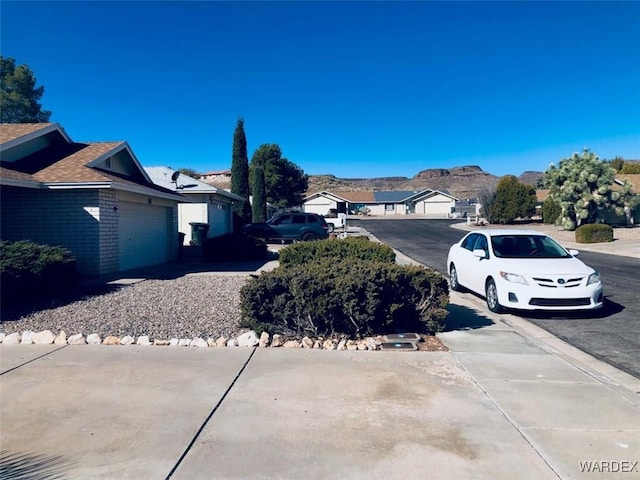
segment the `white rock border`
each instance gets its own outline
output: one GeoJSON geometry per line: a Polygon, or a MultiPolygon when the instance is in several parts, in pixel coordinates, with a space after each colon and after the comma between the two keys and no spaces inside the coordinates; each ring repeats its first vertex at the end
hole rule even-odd
{"type": "Polygon", "coordinates": [[[10,345],[23,344],[36,344],[41,345],[54,344],[59,346],[76,345],[96,345],[119,346],[135,345],[142,346],[194,347],[201,348],[241,347],[280,348],[297,348],[321,350],[370,350],[380,350],[384,339],[381,335],[355,340],[342,337],[336,338],[311,338],[306,336],[301,339],[286,339],[283,335],[275,334],[271,337],[266,331],[258,337],[255,331],[244,332],[235,338],[229,338],[222,336],[216,339],[210,337],[205,340],[199,337],[193,338],[150,339],[148,335],[141,335],[136,338],[127,335],[122,338],[108,334],[103,340],[98,333],[89,334],[85,337],[81,332],[68,336],[65,331],[61,331],[56,335],[50,330],[35,332],[27,330],[21,333],[17,332],[6,334],[0,331],[0,344],[10,345]]]}

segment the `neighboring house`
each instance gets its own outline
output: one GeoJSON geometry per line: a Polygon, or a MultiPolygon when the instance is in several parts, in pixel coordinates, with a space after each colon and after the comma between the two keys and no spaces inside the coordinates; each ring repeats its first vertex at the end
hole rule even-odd
{"type": "Polygon", "coordinates": [[[343,204],[347,212],[367,211],[369,215],[381,216],[415,214],[437,218],[447,218],[452,212],[458,199],[445,192],[428,189],[420,192],[412,191],[405,191],[341,192],[333,193],[325,191],[315,193],[306,197],[303,204],[304,211],[326,215],[331,208],[340,211],[343,204]]]}
{"type": "Polygon", "coordinates": [[[199,180],[187,176],[167,167],[145,167],[145,171],[156,185],[178,192],[186,198],[188,203],[181,203],[178,207],[178,230],[185,234],[184,244],[189,245],[192,239],[192,229],[190,223],[205,223],[209,225],[207,237],[212,238],[233,232],[233,203],[243,201],[242,197],[199,180]]]}
{"type": "Polygon", "coordinates": [[[210,181],[231,180],[231,170],[219,170],[217,171],[212,171],[205,173],[200,176],[200,180],[205,181],[210,181]]]}
{"type": "Polygon", "coordinates": [[[178,202],[185,200],[175,192],[156,186],[145,172],[127,142],[78,143],[73,141],[58,123],[40,123],[36,124],[0,124],[0,177],[1,239],[13,241],[25,239],[39,243],[63,246],[71,251],[75,258],[79,273],[84,276],[100,276],[134,268],[164,263],[178,257],[178,202]]]}

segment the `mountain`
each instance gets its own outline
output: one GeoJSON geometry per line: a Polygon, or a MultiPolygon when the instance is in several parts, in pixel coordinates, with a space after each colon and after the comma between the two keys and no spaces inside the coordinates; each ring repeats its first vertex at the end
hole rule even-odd
{"type": "MultiPolygon", "coordinates": [[[[339,178],[333,175],[310,175],[308,193],[314,193],[322,190],[333,192],[378,190],[376,191],[414,190],[419,191],[424,189],[445,190],[460,199],[477,198],[479,190],[486,185],[497,184],[500,177],[483,171],[479,166],[472,165],[442,169],[428,169],[421,171],[412,178],[402,177],[358,178],[339,178]]],[[[528,171],[519,177],[519,181],[535,186],[544,173],[528,171]]]]}
{"type": "MultiPolygon", "coordinates": [[[[501,177],[485,172],[479,166],[471,165],[445,169],[439,168],[422,170],[413,177],[340,178],[330,174],[309,176],[308,194],[323,191],[335,192],[358,191],[412,191],[419,191],[429,189],[447,191],[454,196],[460,199],[477,198],[481,188],[486,185],[497,184],[501,177]]],[[[544,172],[527,171],[517,178],[520,182],[535,186],[542,177],[544,172]]],[[[230,188],[230,179],[219,181],[210,181],[210,183],[220,188],[230,188]]]]}

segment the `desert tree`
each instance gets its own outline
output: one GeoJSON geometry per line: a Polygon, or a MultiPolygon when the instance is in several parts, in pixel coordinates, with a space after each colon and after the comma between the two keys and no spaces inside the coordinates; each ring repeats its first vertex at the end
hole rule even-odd
{"type": "Polygon", "coordinates": [[[492,209],[496,199],[496,181],[491,181],[482,185],[478,192],[478,201],[481,206],[481,215],[490,222],[492,217],[491,215],[492,209]]]}
{"type": "Polygon", "coordinates": [[[282,152],[280,148],[277,144],[263,144],[253,153],[251,164],[252,169],[260,168],[264,171],[266,197],[267,201],[280,208],[286,208],[300,206],[303,202],[303,196],[308,187],[308,177],[300,167],[282,156],[282,152]]]}
{"type": "Polygon", "coordinates": [[[511,223],[518,218],[528,218],[535,214],[535,209],[537,200],[536,197],[535,187],[521,183],[514,175],[506,175],[499,180],[496,189],[496,196],[494,204],[491,211],[491,221],[506,224],[511,223]]]}
{"type": "Polygon", "coordinates": [[[599,223],[604,222],[604,215],[607,210],[611,210],[621,216],[632,206],[633,202],[630,193],[630,186],[626,183],[619,189],[612,189],[616,172],[609,162],[604,161],[588,149],[584,149],[582,153],[574,153],[571,157],[560,160],[557,166],[553,163],[545,173],[545,184],[550,190],[550,197],[560,206],[561,210],[557,223],[567,230],[574,230],[582,224],[599,223]]]}

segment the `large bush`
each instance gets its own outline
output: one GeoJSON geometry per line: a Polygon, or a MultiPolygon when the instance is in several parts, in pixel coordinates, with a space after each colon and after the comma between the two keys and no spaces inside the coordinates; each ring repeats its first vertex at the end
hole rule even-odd
{"type": "Polygon", "coordinates": [[[69,251],[63,247],[37,244],[26,240],[11,242],[4,241],[0,242],[0,284],[3,303],[14,303],[23,300],[62,293],[71,289],[77,281],[77,275],[75,260],[69,251]]]}
{"type": "Polygon", "coordinates": [[[299,265],[314,261],[325,260],[337,263],[352,260],[373,261],[387,263],[395,263],[395,254],[389,246],[369,241],[367,237],[349,237],[345,239],[329,239],[322,241],[297,243],[286,247],[279,252],[279,262],[283,266],[299,265]]]}
{"type": "Polygon", "coordinates": [[[578,227],[575,231],[576,243],[588,243],[613,242],[613,229],[611,226],[604,224],[588,224],[578,227]]]}
{"type": "Polygon", "coordinates": [[[445,309],[448,302],[448,285],[443,276],[433,270],[414,266],[401,266],[392,263],[370,262],[350,259],[345,261],[323,260],[281,267],[251,278],[241,290],[241,304],[242,326],[260,331],[290,335],[328,336],[337,334],[357,337],[411,330],[434,333],[442,329],[447,313],[445,309]]]}
{"type": "Polygon", "coordinates": [[[208,261],[239,261],[262,260],[267,257],[267,246],[264,240],[242,234],[228,234],[212,238],[207,238],[204,244],[204,258],[208,261]]]}
{"type": "Polygon", "coordinates": [[[544,202],[542,206],[542,216],[544,224],[555,224],[562,213],[562,209],[560,205],[553,201],[552,197],[548,197],[544,202]]]}

